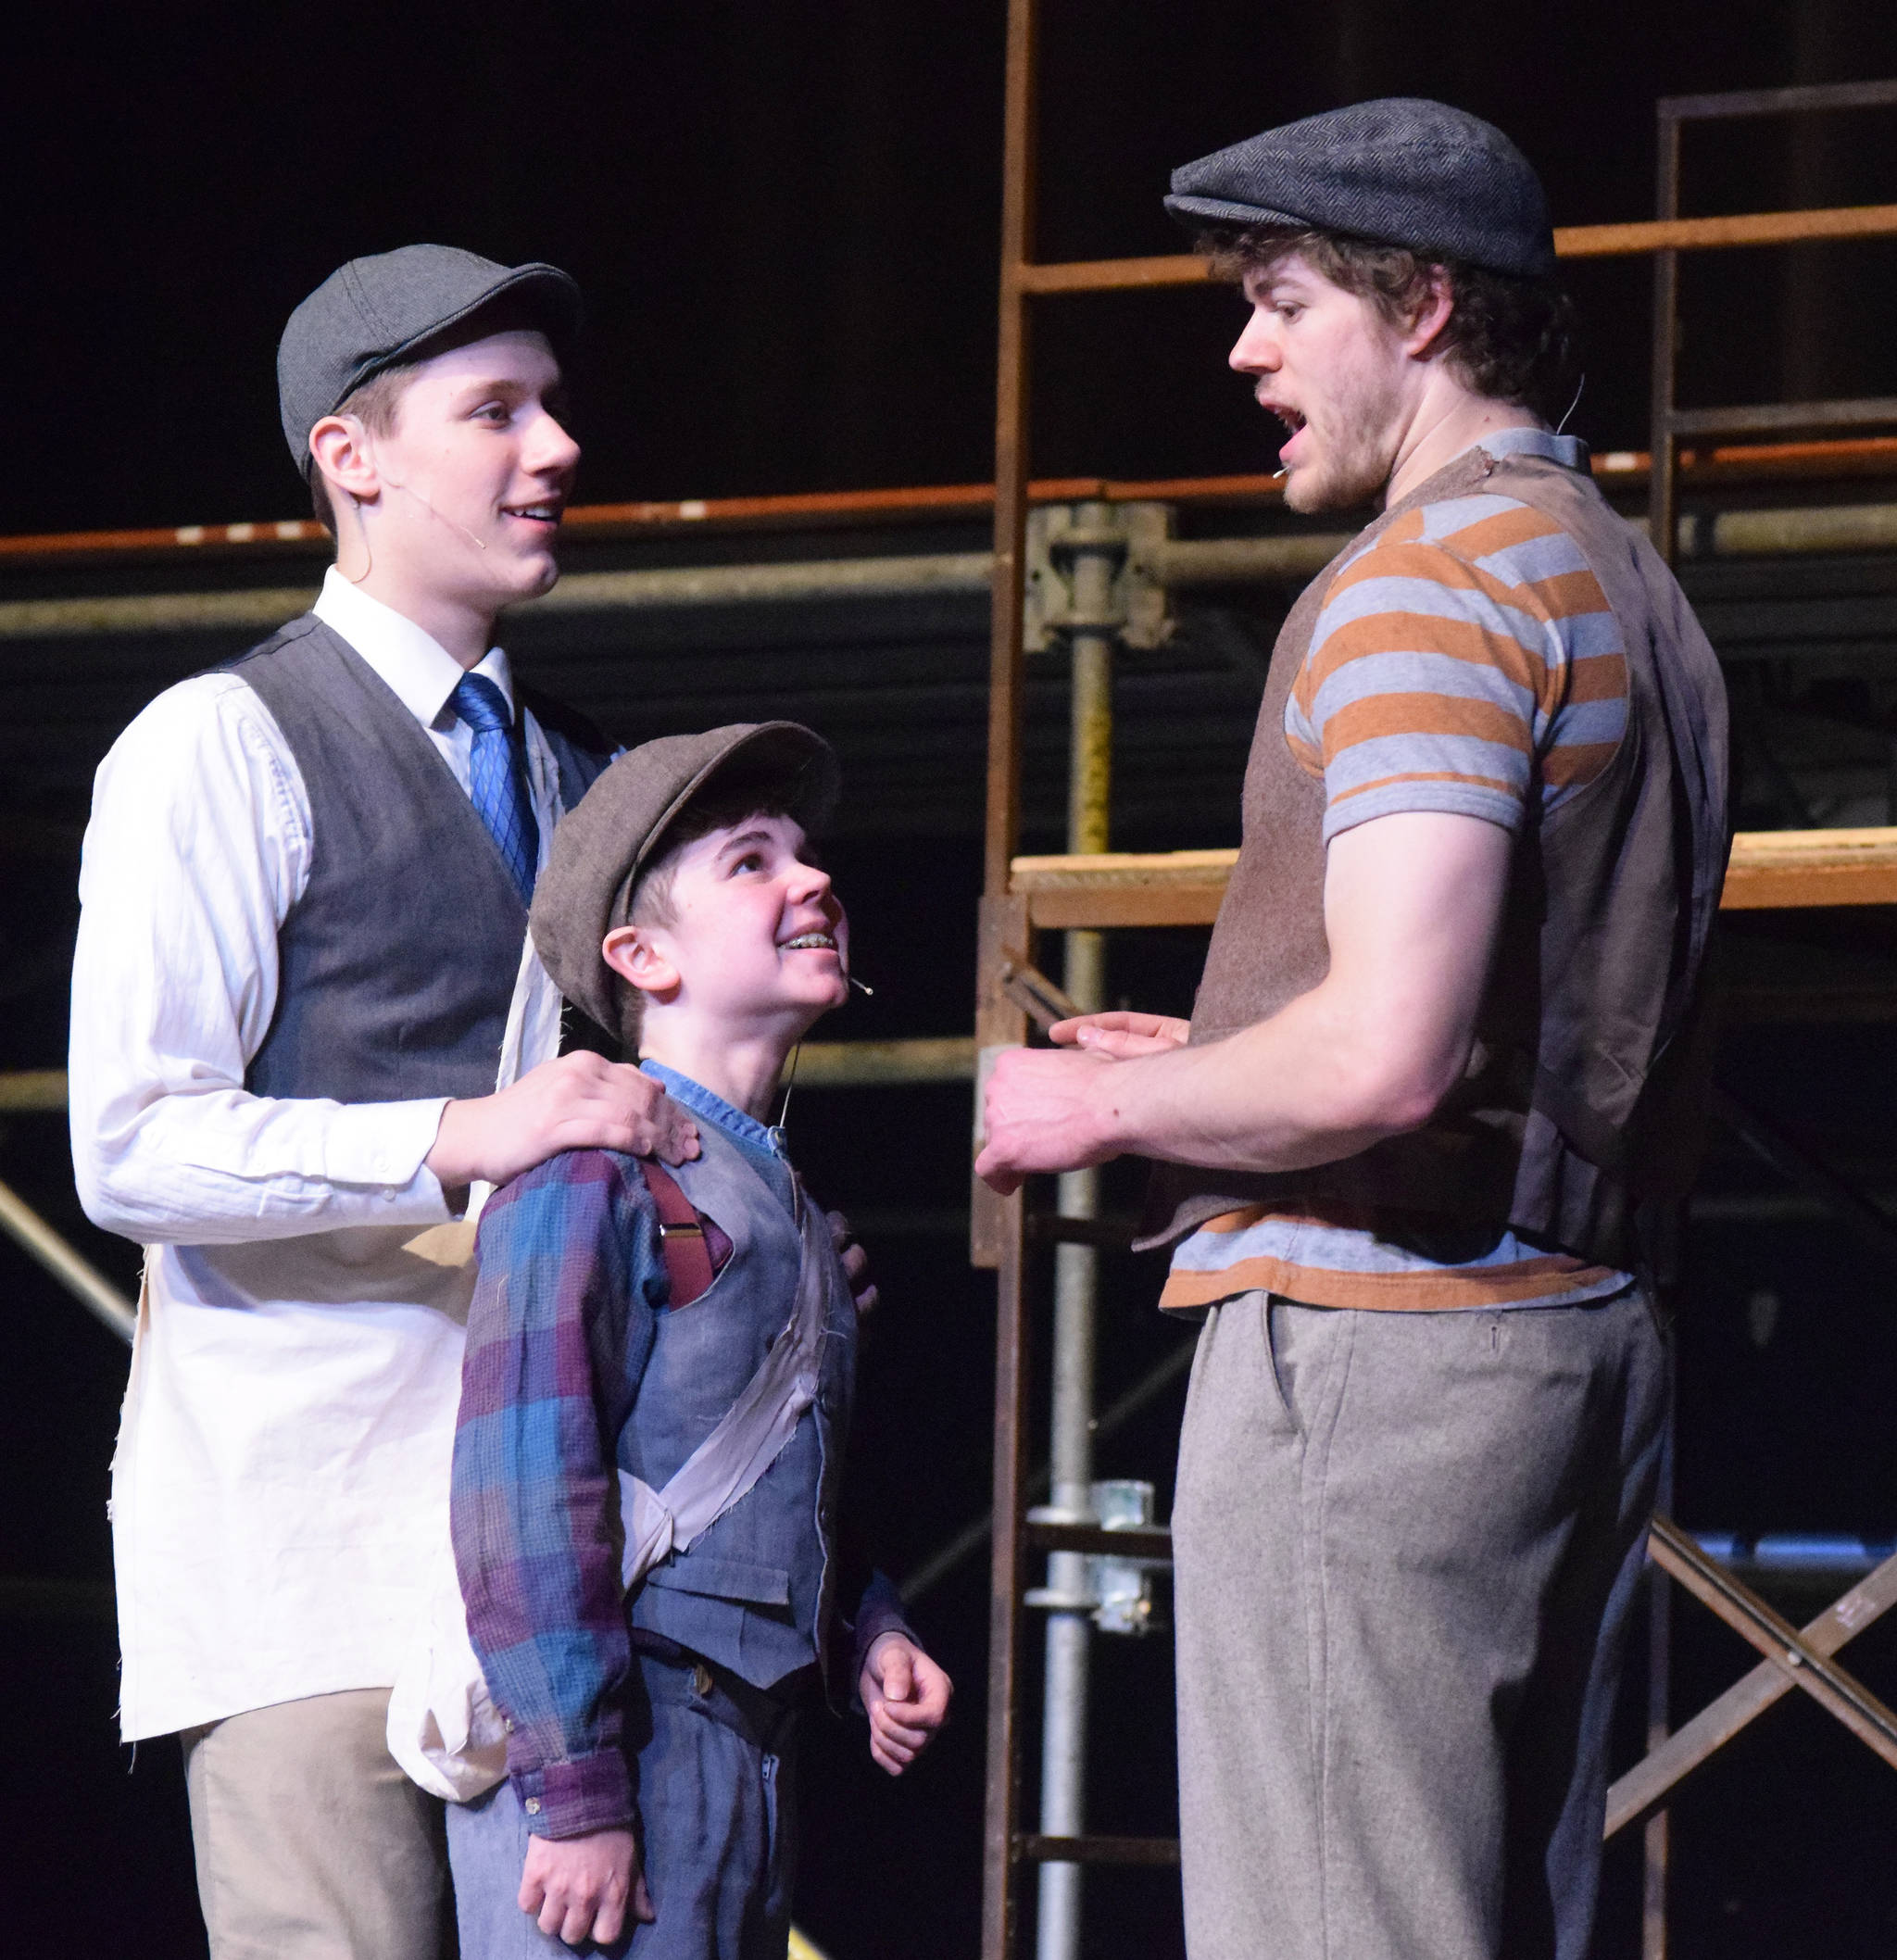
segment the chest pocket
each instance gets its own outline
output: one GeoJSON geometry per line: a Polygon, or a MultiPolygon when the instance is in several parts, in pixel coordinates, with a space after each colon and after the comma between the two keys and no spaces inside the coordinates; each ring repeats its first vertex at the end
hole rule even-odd
{"type": "Polygon", "coordinates": [[[739,1602],[759,1607],[788,1610],[790,1603],[790,1573],[785,1569],[699,1554],[653,1567],[646,1576],[646,1583],[656,1588],[739,1602]]]}

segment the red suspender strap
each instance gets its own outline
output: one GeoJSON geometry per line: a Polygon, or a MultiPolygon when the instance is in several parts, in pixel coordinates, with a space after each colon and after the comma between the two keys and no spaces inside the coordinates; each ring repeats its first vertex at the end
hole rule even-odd
{"type": "Polygon", "coordinates": [[[657,1161],[638,1159],[639,1167],[659,1215],[662,1251],[669,1279],[670,1305],[675,1309],[688,1305],[710,1289],[715,1275],[701,1220],[676,1180],[657,1161]]]}

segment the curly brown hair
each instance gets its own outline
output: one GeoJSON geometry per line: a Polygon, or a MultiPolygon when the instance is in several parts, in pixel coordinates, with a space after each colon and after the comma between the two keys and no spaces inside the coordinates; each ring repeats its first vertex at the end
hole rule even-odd
{"type": "Polygon", "coordinates": [[[1213,276],[1235,283],[1273,269],[1293,254],[1303,258],[1326,280],[1371,303],[1393,326],[1408,326],[1426,302],[1431,275],[1439,271],[1450,287],[1452,309],[1437,343],[1476,393],[1526,408],[1551,424],[1559,421],[1573,404],[1581,370],[1578,322],[1571,299],[1555,282],[1499,273],[1447,255],[1434,255],[1325,230],[1281,226],[1221,229],[1201,236],[1199,248],[1212,258],[1213,276]]]}

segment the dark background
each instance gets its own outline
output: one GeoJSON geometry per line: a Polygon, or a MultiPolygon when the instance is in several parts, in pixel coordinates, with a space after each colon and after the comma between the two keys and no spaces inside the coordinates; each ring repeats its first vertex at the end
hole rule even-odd
{"type": "MultiPolygon", "coordinates": [[[[587,292],[593,327],[581,392],[586,502],[974,482],[989,474],[1003,9],[992,0],[749,0],[746,5],[411,8],[68,6],[11,28],[0,87],[2,533],[298,516],[301,492],[277,433],[271,353],[287,310],[342,258],[425,237],[568,266],[587,292]]],[[[1050,258],[1177,250],[1157,201],[1172,165],[1273,122],[1377,93],[1434,94],[1500,121],[1543,171],[1559,224],[1650,213],[1655,95],[1897,73],[1897,13],[1886,4],[1333,5],[1295,9],[1196,0],[1046,0],[1039,255],[1050,258]]],[[[0,1868],[21,1939],[105,1937],[153,1956],[199,1953],[174,1744],[117,1750],[104,1493],[125,1353],[0,1242],[0,1677],[8,1691],[13,1763],[0,1802],[0,1868]]],[[[1679,1514],[1692,1526],[1890,1533],[1897,1524],[1889,1389],[1897,1353],[1888,1277],[1821,1222],[1704,1222],[1696,1231],[1684,1325],[1679,1514]]],[[[865,1379],[864,1439],[880,1470],[871,1502],[894,1571],[908,1572],[986,1505],[992,1288],[962,1262],[965,1091],[805,1097],[791,1127],[815,1187],[865,1216],[886,1296],[865,1379]]],[[[1897,1781],[1798,1697],[1680,1805],[1676,1953],[1740,1956],[1888,1952],[1897,1929],[1897,1781]]],[[[856,1732],[824,1731],[813,1746],[800,1921],[838,1957],[970,1955],[976,1946],[986,1584],[977,1558],[919,1609],[962,1695],[936,1762],[893,1789],[869,1769],[856,1732]]],[[[1229,295],[1194,291],[1044,308],[1036,365],[1036,472],[1167,476],[1269,468],[1271,440],[1221,360],[1237,319],[1229,295]]],[[[1705,402],[1894,392],[1892,246],[1710,255],[1687,271],[1685,387],[1705,402]]],[[[952,824],[848,839],[836,864],[877,995],[826,1035],[947,1034],[968,1028],[979,806],[952,824]]],[[[1721,1059],[1727,1080],[1873,1183],[1890,1176],[1893,1044],[1878,1025],[1736,1033],[1721,1059]]],[[[1865,114],[1801,126],[1743,125],[1689,136],[1686,209],[1735,210],[1897,197],[1897,117],[1865,114]]],[[[64,831],[6,855],[0,1067],[60,1065],[73,867],[64,831]]],[[[1100,1644],[1095,1828],[1172,1828],[1167,1640],[1100,1644]]],[[[1640,263],[1575,269],[1594,346],[1577,428],[1602,447],[1644,447],[1647,274],[1640,263]]],[[[16,1116],[0,1135],[0,1172],[129,1288],[136,1256],[79,1218],[58,1118],[16,1116]]],[[[1110,1401],[1183,1338],[1150,1312],[1156,1273],[1130,1261],[1109,1271],[1101,1401],[1110,1401]]],[[[1137,1873],[1095,1882],[1090,1953],[1177,1953],[1171,1880],[1137,1873]]],[[[1114,991],[1181,1010],[1202,941],[1154,934],[1115,950],[1114,991]]],[[[1102,1473],[1170,1479],[1176,1392],[1102,1450],[1102,1473]]],[[[1679,1639],[1682,1706],[1724,1685],[1744,1664],[1736,1640],[1689,1615],[1679,1639]]],[[[1879,923],[1810,919],[1752,927],[1794,967],[1828,938],[1888,957],[1879,923]]],[[[1602,1951],[1634,1952],[1635,1871],[1627,1846],[1611,1856],[1602,1951]]],[[[1873,1633],[1846,1657],[1888,1696],[1897,1688],[1892,1640],[1873,1633]]],[[[1725,1144],[1707,1173],[1714,1193],[1775,1188],[1725,1144]]],[[[1136,841],[1157,848],[1230,841],[1155,827],[1136,841]]]]}

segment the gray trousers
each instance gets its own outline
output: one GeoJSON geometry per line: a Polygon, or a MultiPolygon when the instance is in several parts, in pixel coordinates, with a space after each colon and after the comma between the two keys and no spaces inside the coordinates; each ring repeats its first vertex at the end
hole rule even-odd
{"type": "Polygon", "coordinates": [[[1602,1832],[1608,1734],[1623,1641],[1660,1469],[1672,1356],[1647,1300],[1637,1291],[1596,1306],[1452,1313],[1362,1312],[1303,1307],[1253,1292],[1212,1310],[1200,1337],[1186,1410],[1174,1519],[1182,1832],[1187,1952],[1198,1960],[1583,1960],[1589,1947],[1602,1832]]]}
{"type": "MultiPolygon", "coordinates": [[[[796,1714],[739,1683],[719,1684],[710,1671],[639,1657],[647,1706],[629,1741],[636,1748],[640,1846],[657,1923],[638,1926],[608,1949],[588,1942],[580,1952],[638,1960],[783,1960],[787,1949],[796,1861],[796,1714]]],[[[509,1780],[473,1803],[446,1806],[461,1960],[557,1960],[576,1951],[540,1929],[517,1903],[529,1838],[527,1822],[509,1780]]]]}
{"type": "Polygon", "coordinates": [[[447,1865],[441,1803],[411,1783],[388,1753],[385,1736],[389,1690],[341,1691],[258,1709],[182,1732],[184,1761],[198,1883],[211,1960],[439,1960],[447,1920],[447,1865]]]}

